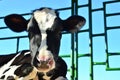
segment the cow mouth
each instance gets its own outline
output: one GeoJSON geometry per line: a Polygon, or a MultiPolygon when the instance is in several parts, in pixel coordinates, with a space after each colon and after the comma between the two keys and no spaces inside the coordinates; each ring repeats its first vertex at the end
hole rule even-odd
{"type": "Polygon", "coordinates": [[[45,72],[50,70],[54,68],[55,68],[55,63],[54,59],[49,59],[45,61],[40,60],[42,61],[37,61],[37,66],[36,67],[39,72],[43,72],[44,71],[45,72]]]}

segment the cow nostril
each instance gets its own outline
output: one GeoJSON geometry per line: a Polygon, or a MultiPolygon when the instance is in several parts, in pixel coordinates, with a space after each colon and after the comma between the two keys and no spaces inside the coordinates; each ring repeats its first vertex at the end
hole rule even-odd
{"type": "Polygon", "coordinates": [[[7,80],[15,80],[13,76],[9,76],[8,75],[7,80]]]}
{"type": "Polygon", "coordinates": [[[50,60],[51,58],[52,60],[52,57],[46,56],[38,56],[36,57],[39,62],[43,61],[47,61],[46,62],[50,60]]]}
{"type": "Polygon", "coordinates": [[[50,65],[54,64],[54,60],[52,59],[51,58],[48,62],[49,66],[50,65]]]}
{"type": "Polygon", "coordinates": [[[46,60],[38,60],[39,65],[52,65],[54,62],[54,60],[50,58],[46,60]]]}
{"type": "Polygon", "coordinates": [[[47,63],[51,60],[54,60],[51,58],[44,58],[46,57],[38,58],[37,56],[37,61],[41,63],[47,63]]]}
{"type": "Polygon", "coordinates": [[[50,58],[51,59],[49,59],[45,61],[40,61],[40,64],[43,65],[52,65],[54,62],[54,60],[50,58]]]}

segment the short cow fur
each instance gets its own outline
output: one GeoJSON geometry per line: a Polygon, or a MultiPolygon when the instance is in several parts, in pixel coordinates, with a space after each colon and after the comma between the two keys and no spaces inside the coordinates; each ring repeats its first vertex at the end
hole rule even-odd
{"type": "Polygon", "coordinates": [[[25,19],[25,18],[18,14],[11,14],[5,17],[5,20],[4,20],[6,24],[12,31],[17,32],[27,31],[28,33],[29,40],[30,44],[30,50],[25,52],[23,51],[20,53],[16,54],[12,54],[9,56],[0,56],[0,59],[4,59],[4,61],[1,61],[0,64],[0,70],[4,73],[1,73],[1,78],[3,78],[11,80],[10,78],[14,78],[18,80],[23,80],[32,73],[34,72],[35,75],[34,78],[38,78],[38,80],[66,80],[67,66],[65,62],[62,58],[59,57],[59,53],[60,43],[62,35],[62,31],[67,31],[72,33],[77,31],[85,24],[86,20],[81,16],[76,15],[72,16],[71,16],[65,20],[62,20],[59,16],[58,12],[57,11],[50,8],[43,7],[45,8],[41,8],[34,11],[30,19],[28,20],[25,19]],[[13,73],[13,75],[10,75],[6,78],[6,75],[10,74],[8,73],[13,73]],[[19,59],[18,57],[19,55],[19,59]],[[27,55],[27,59],[26,57],[27,55]],[[17,79],[16,77],[17,75],[17,79]]]}

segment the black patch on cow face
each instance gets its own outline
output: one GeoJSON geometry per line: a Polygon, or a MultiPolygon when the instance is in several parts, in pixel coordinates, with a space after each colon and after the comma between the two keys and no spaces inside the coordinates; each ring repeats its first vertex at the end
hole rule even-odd
{"type": "Polygon", "coordinates": [[[37,23],[35,19],[34,18],[33,16],[31,19],[31,23],[30,21],[28,28],[28,33],[29,39],[32,39],[36,34],[40,35],[40,31],[37,23]]]}
{"type": "MultiPolygon", "coordinates": [[[[29,22],[30,25],[28,29],[28,34],[30,42],[30,47],[33,48],[35,48],[31,46],[35,46],[39,47],[40,46],[41,34],[37,23],[35,19],[34,20],[34,16],[31,20],[30,24],[29,22]],[[33,39],[33,40],[32,41],[32,39],[33,39]]],[[[33,49],[32,50],[34,53],[33,49]]]]}
{"type": "Polygon", "coordinates": [[[30,47],[32,59],[32,62],[34,58],[39,46],[40,46],[41,39],[41,35],[40,30],[36,21],[33,16],[30,20],[28,27],[28,34],[30,43],[30,47]]]}
{"type": "Polygon", "coordinates": [[[53,53],[55,61],[56,59],[57,61],[59,51],[61,38],[62,36],[61,32],[62,28],[62,23],[60,19],[61,18],[56,18],[52,27],[53,28],[51,28],[46,31],[47,35],[47,40],[48,50],[49,50],[53,53]]]}

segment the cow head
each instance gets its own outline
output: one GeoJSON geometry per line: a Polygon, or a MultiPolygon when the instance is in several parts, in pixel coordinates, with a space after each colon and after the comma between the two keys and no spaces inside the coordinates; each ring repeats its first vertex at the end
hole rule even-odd
{"type": "Polygon", "coordinates": [[[57,61],[58,57],[59,49],[60,45],[61,35],[62,31],[67,31],[72,32],[72,33],[77,31],[84,25],[86,20],[81,16],[76,16],[78,15],[72,16],[71,16],[65,20],[60,19],[57,12],[54,10],[50,8],[40,8],[42,9],[38,9],[34,11],[30,19],[28,20],[27,20],[20,15],[16,14],[12,14],[5,17],[5,19],[4,19],[7,26],[12,30],[16,32],[28,31],[28,33],[30,44],[30,48],[32,59],[32,63],[39,71],[44,70],[44,71],[47,70],[53,69],[55,66],[55,62],[57,61]]]}

